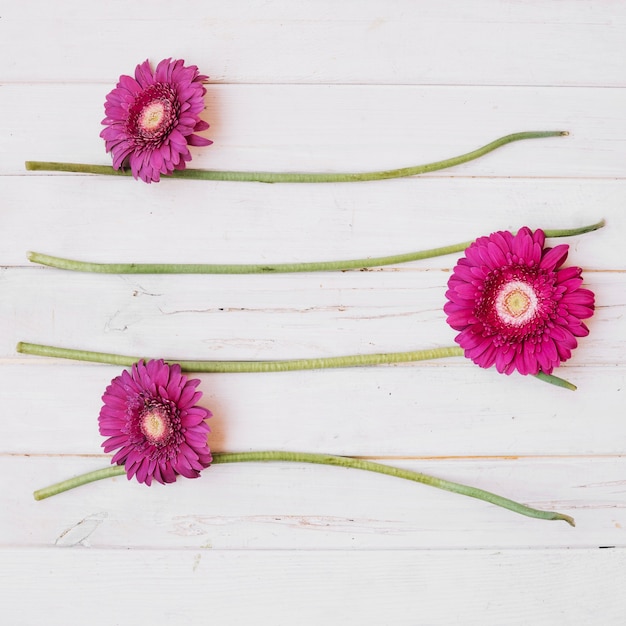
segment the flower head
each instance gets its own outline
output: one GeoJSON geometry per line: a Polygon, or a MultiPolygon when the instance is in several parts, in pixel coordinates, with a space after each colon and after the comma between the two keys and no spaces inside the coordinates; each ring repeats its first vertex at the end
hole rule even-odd
{"type": "Polygon", "coordinates": [[[586,336],[589,331],[582,321],[592,316],[594,308],[594,293],[582,287],[581,269],[577,267],[560,268],[568,255],[568,245],[564,244],[551,248],[544,248],[545,236],[542,230],[532,231],[525,226],[515,235],[504,230],[478,239],[467,248],[464,257],[459,260],[448,283],[447,302],[444,308],[449,325],[459,332],[455,340],[465,351],[465,355],[481,367],[488,368],[495,364],[498,372],[509,374],[516,370],[522,374],[536,374],[540,371],[548,374],[562,362],[570,358],[571,352],[577,345],[576,337],[586,336]]]}
{"type": "Polygon", "coordinates": [[[147,182],[159,182],[161,174],[170,174],[176,169],[184,169],[191,158],[188,145],[201,146],[210,145],[211,141],[193,133],[208,129],[209,125],[198,116],[205,109],[204,98],[206,91],[202,83],[207,77],[199,74],[196,65],[185,67],[183,60],[166,59],[161,61],[153,73],[148,60],[136,67],[134,78],[122,74],[116,87],[107,95],[105,105],[105,118],[101,123],[107,127],[99,134],[105,140],[107,152],[112,152],[114,170],[130,164],[133,176],[147,182]]]}
{"type": "Polygon", "coordinates": [[[113,379],[102,397],[104,403],[99,416],[100,433],[108,438],[102,445],[106,453],[118,449],[111,462],[124,465],[129,479],[135,476],[139,482],[150,485],[153,479],[161,483],[175,482],[177,473],[191,479],[198,477],[201,470],[209,466],[212,460],[207,441],[208,426],[204,420],[212,415],[208,410],[195,404],[203,394],[196,390],[199,380],[189,380],[182,374],[179,364],[169,365],[160,360],[151,360],[146,363],[140,361],[132,366],[131,372],[123,371],[121,375],[113,379]]]}

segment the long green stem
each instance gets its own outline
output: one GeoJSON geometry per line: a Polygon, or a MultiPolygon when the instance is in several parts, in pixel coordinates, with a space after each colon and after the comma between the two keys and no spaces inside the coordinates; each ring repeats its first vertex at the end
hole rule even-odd
{"type": "MultiPolygon", "coordinates": [[[[32,262],[60,269],[83,272],[115,274],[257,274],[331,271],[339,271],[393,265],[451,254],[464,251],[472,242],[466,241],[447,246],[396,255],[348,260],[298,263],[256,264],[150,264],[128,263],[92,263],[52,256],[36,252],[28,252],[28,259],[32,262]]],[[[573,236],[591,232],[603,227],[606,222],[602,221],[578,228],[551,230],[544,230],[545,235],[552,238],[573,236]]]]}
{"type": "MultiPolygon", "coordinates": [[[[567,131],[527,131],[504,136],[478,149],[462,155],[427,164],[396,169],[362,173],[308,173],[298,172],[288,173],[266,172],[219,171],[187,169],[174,171],[169,177],[221,181],[279,183],[309,183],[370,181],[413,176],[448,168],[474,160],[504,145],[521,140],[569,135],[567,131]]],[[[25,165],[27,170],[36,171],[56,171],[128,176],[132,173],[127,170],[115,170],[110,166],[70,163],[27,161],[25,165]]]]}
{"type": "MultiPolygon", "coordinates": [[[[459,356],[463,356],[463,349],[456,346],[402,352],[351,355],[335,357],[265,361],[231,361],[203,360],[199,361],[181,360],[168,360],[168,362],[178,363],[183,371],[199,373],[255,373],[274,372],[367,366],[426,360],[459,356]]],[[[111,364],[128,367],[145,357],[129,356],[64,348],[39,344],[21,342],[16,346],[19,353],[41,356],[111,364]]]]}
{"type": "MultiPolygon", "coordinates": [[[[356,458],[314,453],[279,451],[260,451],[258,452],[224,453],[214,454],[213,464],[219,464],[245,462],[266,462],[270,461],[318,464],[350,468],[373,472],[413,481],[458,494],[478,499],[529,517],[547,520],[562,520],[574,527],[574,518],[560,513],[535,509],[488,491],[409,470],[403,469],[356,458]]],[[[125,474],[124,466],[111,466],[58,483],[34,492],[35,500],[41,500],[94,481],[125,474]]]]}
{"type": "MultiPolygon", "coordinates": [[[[371,366],[438,359],[465,355],[463,349],[456,346],[401,352],[351,355],[334,357],[264,361],[227,361],[205,360],[198,361],[182,360],[169,361],[178,363],[183,371],[199,373],[259,373],[371,366]]],[[[54,358],[59,358],[108,364],[129,367],[146,357],[130,356],[65,348],[24,342],[18,342],[16,349],[18,353],[54,358]]],[[[576,386],[569,382],[553,375],[542,372],[535,377],[544,382],[571,390],[576,390],[576,386]]]]}

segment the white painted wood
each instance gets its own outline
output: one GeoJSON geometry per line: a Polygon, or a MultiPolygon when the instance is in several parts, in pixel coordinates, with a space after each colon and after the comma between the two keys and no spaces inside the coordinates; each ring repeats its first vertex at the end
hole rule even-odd
{"type": "Polygon", "coordinates": [[[110,83],[148,57],[154,60],[174,56],[196,64],[215,81],[230,83],[314,83],[558,85],[624,86],[625,69],[626,7],[619,1],[516,2],[512,0],[441,0],[432,3],[425,0],[271,1],[187,1],[175,3],[159,0],[129,4],[123,0],[99,3],[70,0],[52,3],[41,0],[30,0],[27,11],[6,1],[0,23],[0,54],[4,61],[0,74],[0,81],[80,82],[94,80],[110,83]],[[33,55],[33,48],[45,41],[45,54],[33,55]]]}
{"type": "MultiPolygon", "coordinates": [[[[504,377],[468,364],[421,365],[262,375],[248,374],[202,375],[203,405],[212,411],[210,445],[217,451],[282,448],[349,455],[422,456],[622,454],[626,427],[620,417],[623,408],[624,366],[562,367],[560,374],[580,386],[576,393],[558,389],[528,378],[504,377]]],[[[102,439],[96,429],[103,391],[120,369],[112,366],[66,365],[58,361],[39,366],[26,360],[18,365],[4,364],[3,392],[5,413],[21,418],[0,422],[3,450],[12,453],[98,453],[102,439]],[[36,380],[37,394],[31,393],[36,380]]]]}
{"type": "MultiPolygon", "coordinates": [[[[247,263],[291,262],[359,258],[388,255],[462,242],[499,229],[576,227],[606,219],[608,227],[594,233],[561,241],[572,246],[568,262],[592,269],[626,269],[626,258],[622,250],[626,182],[622,180],[590,179],[423,178],[358,185],[305,185],[219,184],[170,181],[155,189],[125,181],[94,177],[36,176],[4,176],[0,227],[7,235],[3,244],[3,264],[27,266],[26,251],[31,250],[96,262],[247,263]]],[[[404,268],[450,268],[460,254],[420,261],[404,268]]],[[[332,277],[320,274],[321,281],[332,277]]]]}
{"type": "MultiPolygon", "coordinates": [[[[626,88],[604,89],[591,88],[457,87],[362,85],[209,85],[203,117],[213,126],[204,134],[215,142],[212,146],[194,150],[193,166],[201,169],[307,171],[358,171],[388,169],[433,162],[469,152],[507,134],[527,130],[568,130],[571,136],[529,140],[504,147],[476,161],[448,170],[436,172],[432,176],[581,177],[625,177],[626,124],[621,113],[626,107],[626,88]]],[[[0,132],[5,138],[0,148],[1,174],[23,174],[25,160],[64,161],[110,164],[100,134],[104,98],[115,84],[8,84],[2,87],[7,114],[0,119],[0,132]],[[44,112],[56,111],[53,119],[44,112]]],[[[171,181],[161,186],[200,185],[206,198],[210,197],[211,184],[171,181]]],[[[112,186],[137,187],[132,180],[116,179],[112,186]]],[[[162,192],[146,185],[141,193],[152,196],[162,192]]]]}
{"type": "Polygon", "coordinates": [[[70,547],[100,549],[308,549],[435,549],[439,548],[480,549],[544,547],[596,548],[624,544],[626,513],[623,500],[625,458],[616,456],[575,456],[549,457],[381,459],[381,462],[480,487],[540,509],[560,511],[576,518],[575,529],[563,522],[538,520],[519,516],[489,504],[408,481],[356,470],[288,463],[247,463],[212,466],[197,480],[182,480],[173,485],[145,487],[121,477],[91,484],[38,503],[31,497],[32,491],[75,475],[108,466],[107,456],[36,455],[29,458],[14,456],[1,459],[2,468],[15,476],[4,490],[7,515],[1,526],[3,545],[30,547],[70,547]],[[15,514],[27,516],[29,523],[17,525],[11,521],[15,514]]]}
{"type": "Polygon", "coordinates": [[[277,624],[623,624],[626,607],[623,599],[626,347],[625,282],[626,196],[625,51],[626,9],[623,3],[569,0],[553,3],[496,0],[424,2],[363,0],[337,3],[293,1],[104,3],[31,1],[0,6],[0,469],[5,477],[0,525],[4,622],[15,624],[174,624],[203,622],[277,624]],[[575,515],[577,527],[525,518],[477,501],[387,477],[334,468],[283,464],[214,466],[198,480],[148,488],[118,477],[39,503],[31,498],[35,488],[107,464],[96,423],[103,390],[119,368],[16,354],[18,340],[169,358],[286,358],[400,350],[453,344],[441,307],[455,255],[377,271],[273,276],[89,276],[36,267],[26,261],[27,250],[97,261],[270,263],[379,256],[463,241],[499,229],[576,227],[603,218],[608,224],[600,231],[570,240],[569,264],[579,265],[598,300],[589,335],[558,373],[580,386],[572,393],[526,378],[486,372],[461,358],[398,366],[267,375],[202,375],[203,405],[212,410],[210,445],[214,451],[288,449],[363,456],[472,484],[536,506],[575,515]],[[150,186],[127,179],[25,172],[25,159],[110,163],[99,136],[104,97],[139,61],[170,56],[184,58],[209,75],[206,116],[214,146],[194,151],[193,165],[201,168],[329,171],[368,170],[424,163],[469,151],[507,133],[530,129],[568,129],[571,136],[508,145],[476,162],[424,177],[368,184],[274,185],[166,181],[150,186]]]}
{"type": "MultiPolygon", "coordinates": [[[[0,346],[2,356],[14,356],[16,342],[23,341],[156,358],[187,359],[234,359],[253,360],[331,356],[361,352],[393,352],[453,345],[456,333],[446,323],[443,308],[449,271],[394,270],[258,276],[126,276],[72,273],[44,268],[7,270],[2,281],[7,298],[0,301],[0,310],[13,324],[0,346]],[[33,293],[46,300],[55,310],[32,306],[33,293]],[[24,325],[26,314],[32,321],[24,325]]],[[[589,272],[586,284],[596,292],[599,307],[589,322],[593,332],[580,340],[581,349],[573,353],[571,364],[624,364],[624,308],[625,278],[622,272],[589,272]]]]}
{"type": "Polygon", "coordinates": [[[565,623],[583,626],[592,622],[620,625],[626,608],[620,584],[625,563],[624,550],[440,551],[248,551],[227,552],[207,550],[48,550],[2,550],[2,557],[13,575],[2,574],[8,600],[4,613],[13,624],[36,624],[43,611],[49,624],[65,624],[69,620],[92,624],[175,623],[181,620],[200,621],[214,620],[230,626],[253,621],[265,624],[293,624],[345,623],[414,625],[419,624],[546,624],[565,623]],[[32,571],[38,571],[42,585],[37,590],[37,602],[32,601],[32,571]]]}

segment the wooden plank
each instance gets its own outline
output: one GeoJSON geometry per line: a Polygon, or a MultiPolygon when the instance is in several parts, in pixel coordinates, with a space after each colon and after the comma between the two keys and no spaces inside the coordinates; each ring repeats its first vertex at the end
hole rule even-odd
{"type": "MultiPolygon", "coordinates": [[[[476,161],[433,174],[433,176],[580,177],[623,178],[626,172],[626,124],[621,113],[626,107],[626,89],[580,88],[454,87],[355,85],[210,85],[206,96],[207,110],[204,116],[213,127],[205,134],[215,141],[211,147],[193,150],[193,166],[202,169],[300,171],[361,171],[387,169],[427,163],[469,152],[503,135],[524,130],[568,130],[571,136],[530,140],[507,146],[476,161]]],[[[3,115],[1,119],[0,174],[24,174],[24,160],[66,161],[110,164],[100,134],[104,97],[111,87],[100,84],[8,84],[2,87],[3,115]]],[[[212,186],[175,180],[176,187],[199,185],[208,195],[212,186]]],[[[164,185],[143,186],[143,194],[156,195],[164,185]]],[[[138,186],[134,181],[114,179],[109,186],[138,186]]]]}
{"type": "Polygon", "coordinates": [[[549,3],[488,0],[303,2],[246,0],[100,4],[34,1],[8,4],[0,12],[0,249],[0,468],[5,478],[0,548],[3,619],[7,624],[185,624],[195,622],[293,624],[623,624],[626,607],[622,586],[626,554],[624,501],[625,269],[626,81],[626,4],[594,0],[549,3]],[[27,357],[14,352],[19,339],[157,356],[256,359],[372,352],[452,344],[441,306],[455,256],[372,272],[249,277],[80,276],[28,265],[26,249],[99,261],[243,262],[300,261],[390,254],[459,241],[502,228],[575,226],[607,218],[605,230],[572,240],[568,263],[582,266],[598,305],[589,336],[559,373],[580,386],[575,394],[525,378],[487,373],[462,358],[402,366],[265,375],[202,375],[203,404],[214,412],[210,445],[214,451],[288,449],[359,455],[485,488],[533,506],[573,514],[578,526],[529,519],[472,499],[384,476],[312,465],[260,464],[216,465],[196,480],[147,488],[119,477],[41,502],[32,500],[33,489],[107,464],[96,425],[103,391],[118,367],[27,357]],[[40,159],[111,163],[99,136],[105,93],[147,56],[184,58],[211,76],[205,115],[214,146],[194,152],[193,166],[206,169],[363,171],[429,162],[472,150],[501,135],[525,129],[567,129],[570,137],[513,144],[468,165],[418,178],[359,185],[298,186],[167,181],[150,187],[129,179],[26,173],[23,161],[40,159]]]}
{"type": "MultiPolygon", "coordinates": [[[[623,253],[625,180],[585,179],[422,178],[374,184],[340,185],[273,185],[196,183],[170,180],[153,190],[136,181],[113,180],[103,177],[40,176],[3,176],[0,227],[5,236],[0,257],[1,265],[27,265],[27,250],[97,262],[246,263],[298,262],[382,256],[447,245],[468,240],[500,229],[577,227],[606,219],[607,227],[592,234],[564,240],[572,246],[568,262],[590,269],[626,269],[626,258],[623,253]]],[[[459,254],[411,263],[414,268],[449,268],[459,254]]],[[[547,146],[536,144],[539,152],[547,146]]]]}
{"type": "MultiPolygon", "coordinates": [[[[502,376],[467,363],[458,364],[386,367],[273,374],[201,375],[202,405],[212,410],[210,445],[214,450],[287,449],[351,455],[416,456],[622,454],[626,427],[621,419],[626,378],[624,367],[597,366],[562,367],[559,373],[580,386],[574,393],[527,378],[502,376]]],[[[96,428],[104,388],[122,370],[113,366],[70,364],[54,361],[41,364],[31,361],[2,364],[3,413],[14,418],[0,421],[3,452],[98,454],[102,440],[96,428]]]]}
{"type": "Polygon", "coordinates": [[[4,489],[6,512],[2,525],[3,546],[40,546],[142,549],[340,549],[491,548],[625,546],[626,510],[623,493],[626,458],[619,456],[381,459],[386,463],[486,489],[540,509],[560,511],[576,518],[576,529],[563,522],[527,518],[483,502],[400,479],[361,471],[293,463],[245,463],[210,467],[196,480],[181,479],[174,485],[146,487],[123,477],[103,480],[37,503],[32,498],[33,490],[108,465],[109,458],[92,455],[0,456],[0,464],[10,478],[4,489]],[[28,524],[14,524],[15,519],[28,520],[28,524]]]}
{"type": "Polygon", "coordinates": [[[510,623],[620,624],[626,607],[621,586],[626,557],[624,550],[448,551],[330,551],[317,553],[304,551],[260,551],[226,552],[206,550],[180,551],[24,550],[2,550],[3,563],[2,580],[6,595],[5,616],[13,624],[36,624],[44,613],[48,625],[72,622],[96,624],[178,624],[210,619],[225,625],[246,624],[253,610],[255,622],[262,624],[312,624],[342,622],[401,625],[458,623],[483,625],[510,623]],[[33,602],[33,572],[37,572],[37,594],[33,602]]]}
{"type": "MultiPolygon", "coordinates": [[[[120,276],[79,274],[43,269],[7,269],[0,278],[4,296],[0,301],[0,312],[7,325],[0,337],[0,355],[13,358],[17,341],[23,341],[156,358],[181,359],[233,359],[254,360],[338,356],[344,354],[402,351],[453,345],[456,333],[446,324],[443,309],[449,272],[419,270],[363,272],[245,277],[214,276],[199,278],[195,276],[120,276]]],[[[624,272],[589,272],[585,282],[596,294],[598,309],[589,322],[592,332],[580,341],[584,349],[574,352],[570,365],[624,364],[624,272]]]]}
{"type": "Polygon", "coordinates": [[[0,53],[4,61],[0,75],[1,81],[97,81],[113,84],[121,73],[131,73],[149,54],[154,61],[171,56],[188,59],[218,82],[300,83],[475,84],[512,85],[577,85],[624,86],[624,41],[626,37],[626,10],[622,3],[597,1],[548,3],[487,0],[473,1],[470,10],[463,0],[447,0],[434,3],[403,0],[382,3],[367,0],[304,2],[277,1],[269,2],[186,2],[184,8],[161,0],[152,0],[148,13],[142,5],[131,6],[119,1],[93,6],[74,0],[57,3],[30,1],[28,12],[6,5],[0,24],[0,53]],[[34,42],[49,41],[47,52],[28,64],[34,42]]]}

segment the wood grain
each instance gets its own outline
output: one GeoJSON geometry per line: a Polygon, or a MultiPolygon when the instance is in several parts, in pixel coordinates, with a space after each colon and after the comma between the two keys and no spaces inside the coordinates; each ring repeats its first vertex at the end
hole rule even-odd
{"type": "Polygon", "coordinates": [[[83,82],[87,81],[114,82],[121,73],[129,73],[148,56],[155,60],[172,56],[197,64],[218,83],[345,83],[464,85],[624,86],[624,39],[626,35],[626,10],[621,2],[591,2],[572,1],[555,3],[482,0],[468,4],[462,0],[445,0],[437,2],[350,0],[338,3],[327,0],[311,2],[240,0],[221,3],[196,0],[175,4],[160,0],[152,0],[148,11],[141,2],[131,6],[120,0],[95,7],[76,0],[53,4],[40,0],[30,2],[28,13],[8,4],[4,9],[0,26],[0,52],[5,60],[0,76],[3,81],[83,82]],[[23,63],[33,55],[32,45],[46,43],[45,51],[31,63],[23,63]]]}
{"type": "Polygon", "coordinates": [[[622,596],[614,593],[614,580],[619,578],[625,566],[624,553],[615,550],[413,551],[245,551],[226,552],[207,550],[47,550],[6,550],[4,557],[14,576],[4,579],[6,590],[16,601],[6,614],[15,623],[35,623],[43,610],[49,624],[65,624],[68,619],[85,622],[97,619],[96,612],[117,623],[131,623],[144,620],[156,624],[174,623],[181,618],[202,621],[210,618],[232,626],[249,620],[252,606],[258,619],[278,624],[352,621],[357,616],[361,624],[390,623],[409,626],[416,623],[445,624],[524,623],[555,624],[567,616],[568,623],[582,626],[592,620],[619,625],[626,607],[622,596]],[[27,593],[34,569],[40,571],[39,578],[44,584],[36,605],[27,593]],[[168,573],[167,600],[155,601],[155,589],[162,588],[164,571],[168,573]],[[101,610],[95,608],[104,598],[116,599],[101,610]],[[138,586],[146,591],[138,595],[138,586]]]}
{"type": "Polygon", "coordinates": [[[619,2],[479,0],[472,2],[238,0],[99,4],[37,1],[6,4],[0,11],[0,458],[4,495],[0,525],[4,622],[12,624],[181,624],[203,622],[277,624],[622,624],[624,613],[626,382],[626,121],[626,6],[619,2]],[[96,425],[103,392],[118,368],[16,354],[18,340],[167,358],[274,359],[404,350],[454,344],[441,307],[456,255],[369,271],[263,276],[95,276],[42,268],[26,261],[28,250],[98,262],[245,263],[297,262],[382,256],[461,242],[501,229],[578,227],[605,218],[605,229],[563,241],[570,245],[568,264],[583,267],[585,285],[595,291],[597,309],[573,357],[557,373],[579,385],[573,393],[524,377],[485,371],[462,358],[395,366],[274,374],[202,375],[203,405],[212,410],[210,444],[214,451],[277,449],[361,456],[481,487],[537,507],[572,514],[578,526],[528,519],[474,500],[396,479],[336,468],[281,464],[214,466],[196,480],[148,488],[121,478],[90,485],[42,502],[33,501],[32,490],[108,464],[96,425]],[[525,130],[569,130],[568,137],[518,142],[471,163],[423,177],[363,184],[269,185],[166,180],[150,186],[125,178],[25,172],[24,160],[48,160],[111,163],[99,136],[105,94],[141,60],[182,57],[210,76],[205,113],[213,146],[193,151],[195,168],[294,171],[363,171],[420,164],[464,153],[505,134],[525,130]]]}
{"type": "MultiPolygon", "coordinates": [[[[540,547],[597,547],[621,545],[626,521],[626,508],[623,502],[625,459],[616,455],[528,457],[384,458],[380,462],[487,489],[537,508],[569,514],[576,519],[576,529],[561,522],[524,518],[486,503],[395,478],[356,470],[288,463],[248,463],[211,467],[199,479],[148,488],[120,477],[94,483],[41,502],[32,499],[32,492],[49,484],[109,465],[106,455],[91,456],[43,454],[25,458],[19,454],[0,458],[1,467],[16,476],[4,493],[10,520],[15,514],[28,515],[29,524],[2,523],[3,545],[28,548],[67,547],[102,549],[326,549],[498,549],[540,547]]],[[[298,449],[294,442],[287,449],[298,449]]]]}
{"type": "MultiPolygon", "coordinates": [[[[570,136],[529,140],[508,145],[480,159],[449,170],[435,172],[431,176],[562,177],[623,178],[626,172],[624,163],[626,123],[620,113],[626,106],[626,89],[462,86],[455,87],[364,85],[209,85],[206,97],[207,108],[203,116],[212,127],[203,134],[215,142],[211,147],[193,150],[195,167],[202,169],[312,171],[360,171],[396,168],[433,162],[469,152],[509,133],[531,130],[569,131],[570,136]]],[[[100,137],[104,98],[113,86],[96,84],[14,83],[3,86],[3,101],[8,114],[0,119],[0,132],[6,138],[0,146],[1,174],[24,174],[24,160],[84,162],[110,164],[100,137]],[[55,110],[54,121],[41,113],[43,101],[47,110],[55,110]],[[34,146],[32,136],[39,138],[34,146]]],[[[169,181],[160,187],[198,186],[207,195],[213,186],[201,182],[169,181]]],[[[132,180],[113,179],[110,183],[112,190],[136,187],[132,180]]],[[[150,186],[139,193],[160,194],[150,186]]],[[[381,181],[390,189],[393,181],[381,181]]]]}

